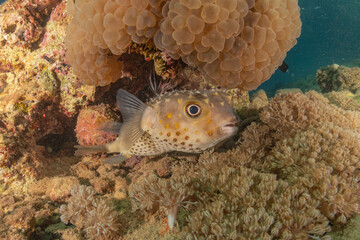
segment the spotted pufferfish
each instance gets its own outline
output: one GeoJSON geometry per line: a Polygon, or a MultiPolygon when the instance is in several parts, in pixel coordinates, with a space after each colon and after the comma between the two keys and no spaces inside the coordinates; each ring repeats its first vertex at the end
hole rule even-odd
{"type": "Polygon", "coordinates": [[[148,102],[144,103],[133,95],[122,89],[119,89],[116,98],[117,106],[123,117],[123,124],[114,123],[111,128],[119,133],[115,141],[104,145],[92,146],[78,146],[75,155],[81,155],[98,152],[119,153],[119,154],[109,158],[104,162],[109,164],[119,163],[132,156],[142,156],[157,155],[168,152],[177,151],[192,153],[199,153],[220,143],[232,136],[235,135],[238,129],[238,119],[233,110],[230,97],[224,91],[214,90],[192,91],[177,91],[164,93],[152,99],[148,102]]]}

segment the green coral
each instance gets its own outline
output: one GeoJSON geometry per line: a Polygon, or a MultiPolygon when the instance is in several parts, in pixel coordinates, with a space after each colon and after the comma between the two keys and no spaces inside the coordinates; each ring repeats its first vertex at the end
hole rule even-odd
{"type": "Polygon", "coordinates": [[[30,109],[28,103],[26,101],[22,101],[20,100],[19,102],[15,103],[14,108],[14,110],[17,110],[26,115],[28,115],[30,111],[30,109]]]}

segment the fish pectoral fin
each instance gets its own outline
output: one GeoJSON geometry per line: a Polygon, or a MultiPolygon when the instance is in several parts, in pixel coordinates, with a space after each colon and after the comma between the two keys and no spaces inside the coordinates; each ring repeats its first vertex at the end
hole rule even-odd
{"type": "Polygon", "coordinates": [[[121,128],[119,139],[123,147],[122,151],[128,150],[135,144],[142,135],[144,131],[141,126],[141,123],[144,111],[149,107],[133,95],[122,89],[119,89],[117,93],[117,106],[121,113],[123,117],[123,124],[121,128]]]}
{"type": "Polygon", "coordinates": [[[110,133],[119,134],[122,124],[123,123],[117,122],[105,122],[100,124],[99,125],[99,130],[100,130],[110,133]]]}
{"type": "Polygon", "coordinates": [[[114,165],[112,164],[118,164],[126,160],[128,158],[120,154],[117,154],[119,155],[115,155],[107,158],[101,163],[106,164],[114,165]]]}
{"type": "Polygon", "coordinates": [[[107,152],[105,145],[75,145],[74,147],[78,150],[76,150],[74,155],[77,156],[87,155],[90,154],[102,152],[107,152]]]}

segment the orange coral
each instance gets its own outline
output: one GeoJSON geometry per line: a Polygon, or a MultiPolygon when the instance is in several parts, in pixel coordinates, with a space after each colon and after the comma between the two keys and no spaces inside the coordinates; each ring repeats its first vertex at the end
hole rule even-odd
{"type": "Polygon", "coordinates": [[[199,67],[207,80],[214,84],[229,88],[237,87],[246,90],[254,89],[269,78],[284,59],[287,53],[296,43],[296,38],[299,37],[301,28],[300,11],[297,0],[278,0],[274,1],[266,0],[235,0],[219,1],[211,0],[207,1],[193,0],[163,0],[159,1],[147,0],[98,0],[96,1],[68,1],[68,10],[72,18],[67,35],[66,44],[68,48],[67,59],[72,65],[76,74],[87,84],[98,85],[102,86],[115,81],[121,74],[122,64],[117,61],[117,57],[126,51],[132,40],[136,43],[145,43],[152,39],[157,47],[177,59],[181,57],[184,62],[190,65],[199,67]]]}
{"type": "Polygon", "coordinates": [[[247,0],[209,1],[180,1],[172,0],[167,2],[163,9],[165,14],[158,31],[154,38],[154,42],[159,48],[168,52],[172,57],[177,58],[181,57],[184,62],[192,66],[198,66],[207,80],[214,84],[229,88],[237,87],[247,91],[257,88],[262,82],[267,80],[281,64],[289,50],[295,45],[296,39],[300,34],[301,23],[298,4],[296,0],[280,0],[276,1],[262,0],[256,1],[247,0]]]}
{"type": "Polygon", "coordinates": [[[161,15],[160,11],[163,1],[133,0],[109,0],[99,0],[97,1],[68,1],[67,9],[72,19],[68,27],[65,43],[68,48],[66,58],[72,66],[76,75],[87,84],[98,86],[103,86],[115,81],[122,76],[122,63],[117,59],[129,47],[132,41],[136,43],[145,43],[154,35],[161,15]]]}

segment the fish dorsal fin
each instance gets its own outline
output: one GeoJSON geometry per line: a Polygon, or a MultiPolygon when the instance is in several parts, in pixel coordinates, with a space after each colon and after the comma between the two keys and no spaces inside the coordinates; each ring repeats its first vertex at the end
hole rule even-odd
{"type": "Polygon", "coordinates": [[[148,106],[146,105],[135,96],[120,88],[117,93],[117,98],[116,96],[118,110],[119,109],[123,117],[123,124],[121,128],[119,137],[122,151],[126,151],[130,149],[139,139],[142,135],[144,131],[141,127],[141,122],[143,114],[145,110],[148,106]]]}
{"type": "Polygon", "coordinates": [[[123,89],[119,89],[117,93],[116,100],[117,107],[121,112],[123,117],[124,123],[138,114],[138,112],[143,110],[146,106],[142,101],[132,94],[128,92],[123,89]]]}

